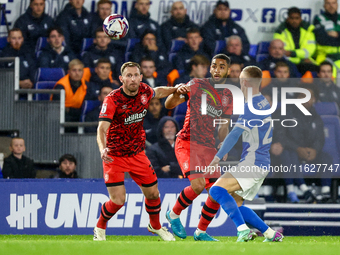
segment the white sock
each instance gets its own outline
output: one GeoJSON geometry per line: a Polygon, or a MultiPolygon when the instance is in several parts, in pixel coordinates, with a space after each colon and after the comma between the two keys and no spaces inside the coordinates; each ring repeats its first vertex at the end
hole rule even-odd
{"type": "Polygon", "coordinates": [[[176,219],[180,217],[180,215],[175,214],[172,209],[170,212],[170,218],[172,219],[176,219]]]}
{"type": "Polygon", "coordinates": [[[288,195],[290,192],[294,192],[294,185],[292,184],[290,184],[286,186],[287,190],[288,195]]]}
{"type": "Polygon", "coordinates": [[[202,233],[206,233],[206,231],[203,231],[198,228],[197,228],[195,232],[197,236],[198,235],[202,233]]]}
{"type": "Polygon", "coordinates": [[[269,227],[263,234],[267,239],[270,239],[274,237],[275,233],[275,231],[269,227]]]}
{"type": "Polygon", "coordinates": [[[303,193],[309,190],[306,184],[301,184],[299,188],[300,188],[300,189],[303,193]]]}
{"type": "Polygon", "coordinates": [[[321,193],[330,193],[330,187],[328,186],[322,186],[321,191],[321,193]]]}
{"type": "Polygon", "coordinates": [[[238,228],[237,226],[237,231],[243,231],[249,229],[247,225],[245,224],[240,225],[238,228]]]}

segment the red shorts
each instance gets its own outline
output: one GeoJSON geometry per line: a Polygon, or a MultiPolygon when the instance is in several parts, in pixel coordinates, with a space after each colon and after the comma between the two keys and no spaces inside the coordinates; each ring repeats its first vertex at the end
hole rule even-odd
{"type": "Polygon", "coordinates": [[[145,154],[145,151],[143,151],[134,156],[112,157],[114,162],[108,163],[103,162],[103,174],[106,186],[108,187],[115,186],[124,185],[124,176],[125,172],[128,172],[132,179],[140,186],[147,187],[151,187],[157,183],[157,178],[153,168],[149,160],[145,154]]]}
{"type": "Polygon", "coordinates": [[[212,148],[197,144],[198,143],[183,140],[177,137],[175,145],[175,153],[183,174],[186,177],[191,181],[191,180],[204,177],[206,181],[206,188],[211,187],[214,183],[221,175],[220,173],[216,172],[208,178],[204,175],[205,168],[210,164],[217,152],[215,148],[212,148]],[[190,152],[190,145],[192,149],[190,152]]]}

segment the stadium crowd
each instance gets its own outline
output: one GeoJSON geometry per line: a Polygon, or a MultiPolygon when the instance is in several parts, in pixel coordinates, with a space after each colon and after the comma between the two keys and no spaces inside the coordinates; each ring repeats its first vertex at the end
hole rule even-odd
{"type": "MultiPolygon", "coordinates": [[[[288,111],[289,118],[300,119],[303,125],[291,130],[275,127],[271,151],[273,164],[282,165],[311,163],[316,164],[329,164],[336,163],[332,157],[323,150],[325,140],[322,119],[313,106],[316,102],[334,102],[340,107],[340,89],[334,82],[340,63],[340,30],[337,0],[324,0],[324,12],[315,16],[311,24],[302,20],[301,11],[298,7],[289,7],[287,20],[278,26],[269,45],[262,42],[255,48],[248,39],[244,29],[231,18],[231,7],[227,1],[218,1],[212,14],[206,22],[200,26],[191,21],[182,2],[177,0],[171,7],[171,17],[161,25],[149,17],[150,0],[137,0],[130,13],[128,36],[118,41],[110,40],[102,30],[102,22],[111,12],[113,3],[109,0],[98,0],[96,13],[91,13],[83,7],[84,0],[71,0],[55,19],[44,13],[46,0],[31,0],[28,10],[16,20],[12,29],[8,32],[7,45],[1,49],[0,57],[11,57],[16,56],[20,58],[20,88],[26,89],[43,88],[65,89],[66,121],[98,121],[99,111],[106,95],[121,85],[119,78],[121,65],[130,60],[140,64],[144,82],[153,88],[160,86],[173,86],[179,83],[187,83],[193,78],[202,78],[209,77],[208,68],[212,57],[220,52],[229,56],[231,60],[229,77],[232,84],[239,86],[238,77],[243,68],[250,65],[256,65],[263,70],[264,81],[261,87],[262,93],[271,101],[273,86],[277,89],[301,86],[310,90],[312,97],[305,107],[313,113],[312,117],[302,115],[294,109],[288,111]],[[56,80],[43,81],[40,77],[41,72],[47,72],[47,67],[51,70],[61,69],[62,75],[56,80]],[[86,101],[94,106],[84,115],[83,107],[86,101]]],[[[185,114],[186,106],[182,104],[172,111],[166,111],[162,99],[152,99],[144,124],[147,140],[147,154],[155,169],[157,176],[161,178],[174,177],[183,178],[174,151],[175,134],[182,128],[185,114]]],[[[330,202],[330,179],[321,179],[321,192],[318,197],[313,194],[302,178],[294,179],[285,178],[287,194],[289,202],[300,202],[294,190],[294,183],[302,191],[306,202],[330,202]]],[[[235,149],[229,153],[239,160],[240,152],[235,149]]],[[[60,100],[59,95],[55,94],[50,100],[60,100]]],[[[86,132],[96,132],[96,128],[87,128],[86,132]]],[[[301,96],[292,94],[286,95],[291,98],[301,96]]],[[[3,68],[10,67],[13,63],[7,63],[3,68]]],[[[279,93],[278,102],[282,98],[279,93]]]]}

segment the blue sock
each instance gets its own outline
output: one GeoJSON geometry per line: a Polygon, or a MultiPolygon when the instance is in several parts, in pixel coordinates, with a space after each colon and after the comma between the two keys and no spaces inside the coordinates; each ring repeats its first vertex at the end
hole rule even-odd
{"type": "Polygon", "coordinates": [[[242,205],[239,209],[245,221],[246,222],[250,224],[254,227],[258,229],[261,233],[263,233],[269,228],[259,216],[251,209],[242,205]]]}
{"type": "Polygon", "coordinates": [[[236,227],[238,227],[243,224],[245,224],[245,222],[239,209],[233,197],[229,194],[227,190],[221,187],[217,186],[214,186],[210,188],[209,193],[213,199],[219,203],[223,209],[233,221],[235,223],[236,227]]]}

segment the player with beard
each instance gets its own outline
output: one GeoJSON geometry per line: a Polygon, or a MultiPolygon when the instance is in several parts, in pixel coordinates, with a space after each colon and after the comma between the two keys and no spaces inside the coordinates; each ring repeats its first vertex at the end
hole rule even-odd
{"type": "MultiPolygon", "coordinates": [[[[212,78],[206,79],[193,79],[186,85],[179,89],[168,97],[165,103],[166,108],[171,109],[184,102],[187,101],[188,107],[183,128],[177,135],[175,146],[175,153],[184,176],[189,179],[191,185],[185,188],[180,194],[174,207],[166,213],[166,217],[170,223],[174,234],[183,239],[187,237],[186,232],[179,218],[182,211],[190,205],[196,197],[200,195],[205,188],[207,192],[221,174],[216,172],[214,176],[210,176],[207,179],[202,172],[196,170],[197,166],[207,166],[214,157],[216,153],[214,133],[215,129],[213,123],[215,119],[224,119],[229,122],[230,116],[232,113],[232,103],[233,101],[231,92],[227,89],[216,91],[214,88],[216,84],[225,84],[227,75],[229,71],[230,61],[229,57],[223,54],[213,56],[210,71],[212,78]],[[203,115],[200,111],[202,93],[207,93],[207,114],[203,115]],[[184,90],[188,93],[184,95],[178,94],[184,90]]],[[[219,241],[206,233],[206,229],[216,214],[219,208],[219,204],[214,201],[209,195],[202,210],[202,215],[199,222],[198,227],[194,234],[195,241],[219,241]]],[[[218,134],[219,141],[223,141],[229,131],[228,125],[219,125],[218,134]]]]}
{"type": "Polygon", "coordinates": [[[151,232],[157,234],[165,241],[175,241],[174,237],[165,227],[161,227],[159,216],[161,208],[156,174],[149,160],[145,154],[145,140],[146,136],[143,127],[143,121],[152,98],[162,98],[167,96],[176,91],[178,87],[166,87],[160,86],[154,89],[142,82],[142,77],[139,64],[132,62],[127,62],[121,66],[121,75],[119,78],[123,85],[106,96],[103,102],[99,118],[99,125],[97,131],[97,141],[103,162],[104,179],[106,184],[110,199],[102,205],[100,217],[94,230],[94,240],[106,240],[106,234],[105,232],[108,220],[114,216],[117,212],[125,203],[126,192],[124,184],[124,178],[125,172],[129,173],[131,177],[141,189],[145,197],[145,208],[149,215],[150,221],[147,228],[151,232]]]}

